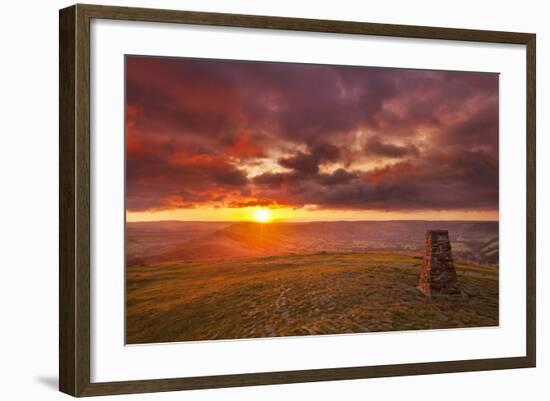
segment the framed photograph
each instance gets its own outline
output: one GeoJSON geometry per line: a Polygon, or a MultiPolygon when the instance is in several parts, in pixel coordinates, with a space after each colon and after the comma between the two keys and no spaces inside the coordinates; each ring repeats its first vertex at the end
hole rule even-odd
{"type": "Polygon", "coordinates": [[[60,391],[75,396],[87,396],[533,367],[536,359],[535,274],[535,34],[86,5],[75,5],[60,11],[60,391]]]}

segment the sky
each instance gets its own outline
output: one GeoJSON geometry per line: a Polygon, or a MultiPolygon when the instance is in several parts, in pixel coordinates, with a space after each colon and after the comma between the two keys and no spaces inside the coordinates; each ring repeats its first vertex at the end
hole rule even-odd
{"type": "Polygon", "coordinates": [[[126,56],[126,204],[128,221],[174,220],[212,221],[254,220],[259,212],[273,220],[289,221],[418,219],[423,220],[498,220],[498,74],[442,71],[180,58],[126,56]]]}

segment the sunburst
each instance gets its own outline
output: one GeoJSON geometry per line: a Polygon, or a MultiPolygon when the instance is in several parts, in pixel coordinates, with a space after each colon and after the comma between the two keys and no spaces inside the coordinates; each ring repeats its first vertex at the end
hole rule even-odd
{"type": "Polygon", "coordinates": [[[262,223],[266,223],[272,220],[272,212],[268,209],[256,209],[253,216],[255,221],[262,223]]]}

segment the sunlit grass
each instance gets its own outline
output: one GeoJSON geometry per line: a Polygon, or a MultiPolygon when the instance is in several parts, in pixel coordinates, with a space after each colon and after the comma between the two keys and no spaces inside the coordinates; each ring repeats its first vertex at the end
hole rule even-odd
{"type": "Polygon", "coordinates": [[[410,255],[387,253],[331,253],[321,252],[316,254],[185,262],[148,266],[129,266],[127,273],[127,343],[137,343],[300,335],[463,327],[498,326],[498,269],[462,263],[456,264],[461,286],[470,296],[463,299],[429,299],[416,291],[422,260],[410,255]]]}

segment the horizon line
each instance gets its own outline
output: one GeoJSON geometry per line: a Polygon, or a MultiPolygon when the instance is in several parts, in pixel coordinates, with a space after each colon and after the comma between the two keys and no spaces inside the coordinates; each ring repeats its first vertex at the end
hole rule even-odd
{"type": "Polygon", "coordinates": [[[129,224],[136,223],[154,223],[165,222],[198,223],[250,223],[267,225],[277,223],[338,223],[344,222],[348,223],[371,222],[498,222],[501,220],[485,219],[417,219],[389,219],[377,220],[379,219],[351,220],[342,219],[336,220],[289,220],[272,220],[264,223],[253,220],[189,220],[167,219],[165,220],[145,220],[131,221],[125,220],[125,223],[129,224]]]}

